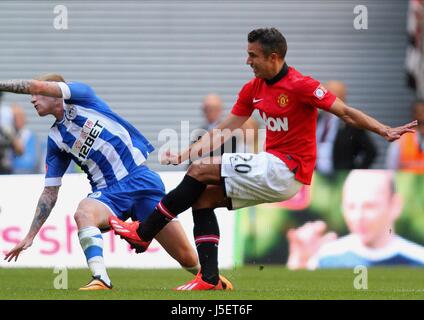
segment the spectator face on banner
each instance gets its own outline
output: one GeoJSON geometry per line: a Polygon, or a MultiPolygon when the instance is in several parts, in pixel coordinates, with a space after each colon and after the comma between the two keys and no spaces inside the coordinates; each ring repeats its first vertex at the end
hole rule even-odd
{"type": "Polygon", "coordinates": [[[375,248],[386,243],[393,234],[394,223],[401,213],[402,207],[402,202],[400,197],[393,191],[393,176],[391,172],[383,170],[353,170],[349,175],[345,183],[343,193],[343,212],[346,223],[351,233],[358,236],[362,243],[366,246],[375,248]]]}

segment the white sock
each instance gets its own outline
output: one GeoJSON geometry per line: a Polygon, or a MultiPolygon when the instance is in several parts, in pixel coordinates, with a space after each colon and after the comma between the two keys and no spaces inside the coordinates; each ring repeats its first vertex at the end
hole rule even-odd
{"type": "Polygon", "coordinates": [[[93,277],[98,277],[108,285],[111,286],[111,281],[108,276],[104,262],[103,255],[103,240],[100,229],[98,227],[85,227],[79,230],[78,235],[80,242],[82,248],[86,257],[87,262],[88,266],[92,273],[93,277]]]}

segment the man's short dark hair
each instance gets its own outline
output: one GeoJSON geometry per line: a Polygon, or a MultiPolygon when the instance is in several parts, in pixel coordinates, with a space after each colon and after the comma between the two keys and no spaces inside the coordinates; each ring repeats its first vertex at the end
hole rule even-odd
{"type": "Polygon", "coordinates": [[[271,53],[277,53],[284,60],[287,50],[287,44],[286,40],[282,34],[275,28],[260,28],[251,31],[248,35],[248,43],[259,42],[263,49],[264,54],[267,58],[271,53]]]}

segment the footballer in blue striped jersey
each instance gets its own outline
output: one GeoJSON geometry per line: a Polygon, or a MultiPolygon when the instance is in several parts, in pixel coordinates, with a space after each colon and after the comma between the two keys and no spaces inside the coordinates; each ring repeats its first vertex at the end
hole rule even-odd
{"type": "MultiPolygon", "coordinates": [[[[26,237],[9,252],[5,256],[6,261],[17,260],[20,253],[30,246],[41,227],[48,217],[56,202],[62,178],[72,160],[86,173],[92,188],[92,193],[80,202],[74,216],[78,227],[78,236],[93,278],[82,290],[107,290],[113,288],[103,259],[103,242],[101,231],[109,228],[109,216],[114,215],[124,220],[130,218],[137,221],[144,221],[165,194],[164,186],[158,174],[147,167],[144,163],[149,155],[154,149],[148,140],[131,124],[110,109],[107,103],[100,99],[91,87],[86,84],[78,82],[66,82],[60,74],[45,74],[34,80],[14,80],[0,82],[0,91],[4,91],[31,95],[31,102],[40,116],[53,115],[56,119],[48,134],[46,165],[45,187],[38,203],[32,225],[26,237]]],[[[166,251],[184,267],[196,275],[198,271],[198,261],[196,252],[189,242],[179,222],[175,220],[156,237],[166,251]]]]}

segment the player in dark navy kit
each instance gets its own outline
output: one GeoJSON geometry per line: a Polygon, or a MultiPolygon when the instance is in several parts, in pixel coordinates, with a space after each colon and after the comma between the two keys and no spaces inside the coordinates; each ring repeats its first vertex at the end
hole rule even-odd
{"type": "MultiPolygon", "coordinates": [[[[153,147],[141,133],[124,119],[112,111],[108,105],[98,97],[90,86],[77,82],[65,82],[62,76],[54,74],[40,76],[37,80],[20,80],[0,82],[0,90],[31,95],[31,101],[40,116],[53,115],[56,121],[49,130],[47,149],[45,187],[38,203],[33,222],[27,236],[6,255],[7,260],[17,259],[21,252],[32,245],[33,240],[51,212],[56,202],[62,178],[72,160],[76,162],[87,175],[93,192],[80,202],[75,214],[75,218],[78,228],[78,237],[94,279],[79,290],[107,290],[112,288],[103,258],[103,242],[101,230],[109,227],[108,217],[114,215],[124,220],[129,219],[144,221],[165,194],[164,186],[159,175],[148,168],[144,163],[153,147]]],[[[198,269],[198,260],[194,249],[190,244],[179,222],[175,221],[167,226],[156,238],[169,254],[195,275],[198,269]]]]}
{"type": "MultiPolygon", "coordinates": [[[[218,253],[219,229],[213,209],[219,207],[234,209],[269,202],[279,202],[293,197],[303,185],[310,185],[316,158],[316,140],[315,136],[318,108],[333,113],[350,125],[369,130],[380,135],[388,141],[396,140],[405,133],[412,132],[417,121],[395,128],[384,125],[360,111],[349,106],[329,92],[317,80],[303,75],[285,62],[287,47],[286,40],[277,29],[256,29],[248,34],[247,63],[252,67],[255,77],[242,88],[237,101],[228,117],[217,128],[236,130],[249,118],[254,110],[258,109],[267,126],[265,151],[258,154],[225,154],[220,158],[207,158],[193,162],[180,185],[161,200],[154,212],[145,223],[125,223],[113,218],[110,222],[113,228],[129,242],[147,248],[153,236],[173,218],[190,207],[193,207],[194,233],[202,271],[194,279],[176,290],[206,290],[227,288],[230,284],[219,277],[217,257],[218,253]]],[[[165,154],[164,161],[169,164],[178,164],[190,158],[209,154],[211,145],[210,140],[221,142],[222,136],[212,131],[179,155],[165,154]]]]}

